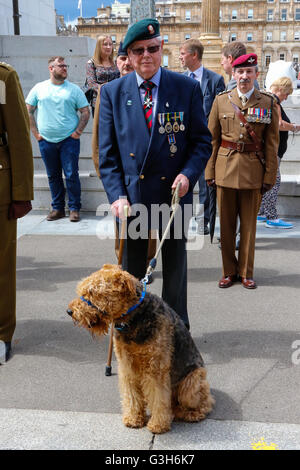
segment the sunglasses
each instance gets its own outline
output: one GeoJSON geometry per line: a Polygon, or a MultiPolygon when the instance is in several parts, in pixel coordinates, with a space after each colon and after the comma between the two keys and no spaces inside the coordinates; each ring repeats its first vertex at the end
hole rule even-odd
{"type": "Polygon", "coordinates": [[[68,70],[69,66],[70,65],[62,64],[55,64],[55,66],[61,68],[62,69],[63,68],[67,68],[68,70]]]}
{"type": "Polygon", "coordinates": [[[146,50],[149,54],[153,54],[159,51],[160,47],[160,45],[154,45],[156,46],[151,46],[144,48],[135,48],[131,49],[132,53],[135,55],[140,56],[144,54],[146,50]]]}

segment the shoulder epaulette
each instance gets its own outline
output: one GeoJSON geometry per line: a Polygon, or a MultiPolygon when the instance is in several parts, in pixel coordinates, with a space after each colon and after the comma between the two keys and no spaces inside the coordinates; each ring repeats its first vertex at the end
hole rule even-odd
{"type": "Polygon", "coordinates": [[[223,94],[229,93],[231,90],[225,90],[219,93],[218,94],[217,96],[219,96],[223,94]]]}
{"type": "Polygon", "coordinates": [[[0,60],[0,66],[8,70],[11,70],[13,67],[11,65],[4,62],[1,62],[0,60]]]}

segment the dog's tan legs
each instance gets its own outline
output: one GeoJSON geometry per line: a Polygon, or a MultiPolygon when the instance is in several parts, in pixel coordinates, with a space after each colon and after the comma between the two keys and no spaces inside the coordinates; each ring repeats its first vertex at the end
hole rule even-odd
{"type": "Polygon", "coordinates": [[[138,381],[136,376],[128,374],[128,369],[124,375],[119,368],[119,380],[120,390],[122,398],[123,422],[127,427],[140,428],[144,426],[146,422],[145,403],[139,381],[138,381]]]}
{"type": "Polygon", "coordinates": [[[170,430],[173,417],[171,406],[171,395],[170,378],[168,374],[165,378],[159,377],[160,376],[154,378],[148,377],[146,382],[144,384],[143,390],[151,413],[151,417],[146,427],[152,432],[158,434],[166,432],[170,430]]]}
{"type": "Polygon", "coordinates": [[[206,379],[206,370],[203,368],[198,368],[190,373],[187,377],[185,377],[179,385],[177,399],[178,403],[174,410],[175,419],[191,422],[196,422],[205,418],[207,414],[211,411],[215,400],[211,397],[209,385],[206,379]]]}

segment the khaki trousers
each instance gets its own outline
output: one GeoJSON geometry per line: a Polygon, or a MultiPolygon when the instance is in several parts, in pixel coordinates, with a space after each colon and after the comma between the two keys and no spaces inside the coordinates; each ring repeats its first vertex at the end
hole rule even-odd
{"type": "Polygon", "coordinates": [[[8,207],[6,206],[0,208],[0,340],[7,342],[12,340],[16,324],[16,236],[17,220],[8,220],[8,207]]]}
{"type": "Polygon", "coordinates": [[[221,243],[221,247],[223,266],[223,276],[236,275],[247,278],[253,278],[253,274],[255,247],[256,230],[257,216],[261,201],[261,194],[260,189],[249,190],[245,189],[242,190],[222,187],[217,186],[217,196],[220,220],[221,243]],[[240,246],[237,260],[235,248],[237,219],[238,215],[240,219],[240,246]]]}

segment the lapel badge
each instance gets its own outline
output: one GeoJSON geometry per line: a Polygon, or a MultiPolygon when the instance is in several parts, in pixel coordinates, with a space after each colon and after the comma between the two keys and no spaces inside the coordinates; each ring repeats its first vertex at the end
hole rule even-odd
{"type": "Polygon", "coordinates": [[[167,101],[165,106],[168,108],[169,108],[169,103],[167,101]]]}
{"type": "Polygon", "coordinates": [[[132,104],[132,100],[128,100],[127,102],[127,106],[131,106],[132,104]]]}

